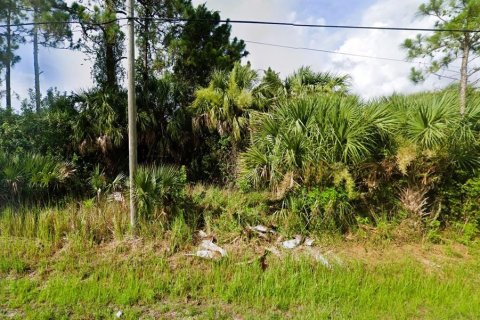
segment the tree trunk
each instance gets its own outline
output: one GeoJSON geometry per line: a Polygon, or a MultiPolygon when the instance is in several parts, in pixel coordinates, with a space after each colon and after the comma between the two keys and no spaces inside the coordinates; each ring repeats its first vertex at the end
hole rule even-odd
{"type": "MultiPolygon", "coordinates": [[[[118,84],[117,77],[117,69],[116,48],[118,39],[116,33],[112,32],[111,28],[115,28],[115,22],[113,22],[105,26],[104,34],[105,48],[106,87],[110,89],[116,89],[118,84]]],[[[105,0],[105,9],[110,13],[114,13],[116,10],[116,0],[105,0]]]]}
{"type": "MultiPolygon", "coordinates": [[[[147,84],[149,77],[149,40],[150,42],[149,35],[149,27],[150,21],[151,20],[147,19],[144,22],[144,61],[143,80],[145,85],[147,84]]],[[[150,17],[150,12],[148,4],[147,4],[145,8],[145,15],[146,17],[150,17]]]]}
{"type": "MultiPolygon", "coordinates": [[[[35,88],[35,102],[36,110],[37,114],[40,111],[41,105],[40,79],[39,58],[38,32],[38,30],[34,25],[33,30],[33,52],[34,66],[35,88]]],[[[34,8],[34,16],[36,20],[36,18],[38,14],[38,9],[34,8]]]]}
{"type": "Polygon", "coordinates": [[[12,110],[11,93],[11,76],[12,54],[12,49],[11,18],[11,13],[10,8],[7,9],[6,34],[7,47],[6,58],[6,75],[5,73],[6,81],[6,109],[10,111],[12,110]]]}
{"type": "Polygon", "coordinates": [[[460,114],[463,116],[466,110],[466,105],[468,78],[468,63],[470,46],[469,41],[469,35],[468,32],[465,36],[463,43],[463,52],[461,68],[460,83],[460,114]]]}
{"type": "Polygon", "coordinates": [[[115,48],[115,44],[111,42],[107,35],[106,36],[106,61],[106,73],[107,71],[106,80],[106,84],[108,88],[112,89],[116,88],[117,83],[116,74],[116,67],[115,48]]]}

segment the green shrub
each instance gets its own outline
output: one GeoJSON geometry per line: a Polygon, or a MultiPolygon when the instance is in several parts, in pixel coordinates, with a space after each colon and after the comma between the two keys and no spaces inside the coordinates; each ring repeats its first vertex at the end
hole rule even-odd
{"type": "Polygon", "coordinates": [[[458,231],[460,235],[460,241],[466,243],[474,239],[480,232],[480,177],[475,177],[468,179],[463,183],[456,181],[450,181],[441,191],[442,200],[445,202],[446,206],[442,211],[443,215],[441,217],[443,223],[454,222],[453,225],[458,231]]]}
{"type": "Polygon", "coordinates": [[[283,212],[282,216],[287,217],[291,224],[292,220],[297,222],[293,224],[301,229],[296,231],[306,232],[318,230],[335,230],[346,231],[355,221],[352,204],[347,192],[343,187],[315,187],[310,189],[302,188],[292,193],[285,198],[282,210],[283,212]],[[290,214],[294,215],[298,218],[294,219],[290,214]]]}
{"type": "Polygon", "coordinates": [[[202,185],[198,185],[190,190],[190,196],[193,203],[192,207],[198,216],[202,216],[197,221],[196,227],[203,229],[208,232],[213,232],[218,235],[221,234],[228,234],[232,232],[241,232],[247,225],[267,224],[270,218],[269,216],[270,210],[269,205],[268,194],[264,192],[241,192],[235,189],[223,189],[216,187],[206,187],[202,185]]]}
{"type": "Polygon", "coordinates": [[[178,214],[174,219],[171,225],[170,230],[170,252],[174,253],[183,248],[187,243],[191,243],[193,235],[191,228],[187,224],[182,214],[178,214]]]}
{"type": "Polygon", "coordinates": [[[45,203],[62,195],[64,195],[67,188],[67,182],[71,182],[75,172],[74,167],[69,163],[62,162],[51,156],[44,156],[36,154],[19,154],[13,155],[0,153],[0,201],[0,206],[8,204],[24,204],[45,203]]]}
{"type": "Polygon", "coordinates": [[[139,214],[144,218],[148,219],[161,214],[170,214],[178,212],[182,207],[185,200],[186,172],[184,167],[179,168],[172,166],[162,165],[156,167],[152,166],[140,167],[137,172],[135,178],[135,200],[137,204],[139,214]]]}

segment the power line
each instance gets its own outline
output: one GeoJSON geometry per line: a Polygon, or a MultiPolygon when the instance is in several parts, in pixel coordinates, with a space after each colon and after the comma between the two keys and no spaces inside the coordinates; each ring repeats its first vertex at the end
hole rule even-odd
{"type": "Polygon", "coordinates": [[[128,20],[130,18],[117,18],[115,19],[114,19],[102,22],[95,22],[77,21],[73,20],[63,21],[43,21],[31,22],[17,23],[8,25],[6,24],[0,25],[0,28],[15,27],[35,26],[50,25],[55,25],[62,24],[69,25],[67,24],[73,25],[75,24],[95,26],[101,26],[110,24],[124,20],[128,20]]]}
{"type": "MultiPolygon", "coordinates": [[[[224,20],[204,19],[160,18],[138,17],[132,18],[124,17],[102,22],[65,21],[45,21],[29,22],[6,25],[0,25],[0,28],[13,27],[32,26],[58,24],[80,24],[94,26],[102,26],[125,20],[150,20],[168,22],[179,22],[208,21],[218,23],[232,23],[243,24],[266,25],[317,28],[332,28],[355,29],[377,30],[400,31],[437,31],[460,32],[480,32],[480,30],[456,29],[440,29],[418,28],[381,27],[363,26],[339,25],[311,24],[305,24],[281,22],[246,20],[224,20]]],[[[372,56],[367,55],[333,51],[322,49],[303,47],[299,47],[275,44],[256,41],[251,41],[245,40],[246,43],[291,49],[296,50],[302,50],[349,56],[372,59],[405,63],[416,64],[421,64],[428,65],[427,63],[421,62],[415,62],[393,58],[372,56]]],[[[445,76],[434,73],[433,74],[439,77],[455,80],[459,80],[452,77],[445,76]]],[[[454,70],[446,69],[444,70],[454,73],[461,73],[454,70]]]]}
{"type": "Polygon", "coordinates": [[[265,21],[251,20],[220,19],[219,20],[207,19],[197,19],[167,18],[155,18],[141,17],[138,19],[155,20],[169,22],[180,22],[203,21],[208,21],[221,23],[242,24],[262,25],[283,26],[295,27],[318,28],[348,29],[378,30],[391,31],[409,31],[432,32],[448,32],[471,33],[478,33],[480,30],[468,29],[464,29],[422,28],[396,27],[386,27],[366,26],[344,25],[315,24],[298,23],[288,22],[265,21]]]}
{"type": "MultiPolygon", "coordinates": [[[[296,27],[315,28],[351,29],[370,30],[397,31],[407,31],[430,32],[447,32],[470,33],[478,33],[480,30],[466,29],[419,28],[399,27],[386,27],[366,26],[344,25],[312,24],[285,22],[267,21],[249,20],[221,19],[217,20],[213,19],[195,19],[173,18],[160,18],[140,17],[136,17],[137,20],[149,20],[167,22],[193,22],[197,21],[202,22],[241,24],[259,25],[282,26],[296,27]]],[[[117,21],[130,19],[128,16],[123,18],[118,18],[103,22],[92,22],[70,21],[46,21],[30,22],[11,24],[10,27],[33,26],[51,24],[77,24],[102,25],[110,24],[117,21]]],[[[0,25],[3,29],[9,25],[0,25]]]]}
{"type": "Polygon", "coordinates": [[[440,78],[443,78],[453,80],[454,82],[456,81],[460,81],[460,79],[448,76],[442,75],[437,73],[433,73],[431,74],[440,78]]]}
{"type": "MultiPolygon", "coordinates": [[[[364,58],[380,60],[398,62],[413,64],[420,64],[429,65],[428,63],[422,62],[416,62],[399,59],[393,58],[373,56],[351,53],[321,49],[312,48],[304,47],[299,47],[283,45],[269,43],[254,41],[244,40],[244,42],[254,44],[267,46],[284,48],[296,50],[301,50],[334,54],[364,58]]],[[[445,69],[445,71],[456,73],[461,73],[455,70],[445,69]]],[[[435,74],[439,77],[440,75],[435,74]]],[[[445,77],[447,76],[442,76],[445,77]]]]}
{"type": "MultiPolygon", "coordinates": [[[[70,21],[42,21],[19,23],[7,25],[0,25],[0,28],[12,27],[33,26],[57,24],[80,24],[94,26],[99,26],[106,25],[125,20],[150,20],[168,22],[181,22],[204,21],[219,23],[227,23],[244,24],[263,25],[318,28],[358,29],[375,30],[400,31],[423,31],[468,32],[480,32],[480,30],[460,29],[442,29],[420,28],[388,27],[359,26],[345,25],[308,24],[283,22],[262,21],[250,20],[232,20],[228,19],[224,20],[206,19],[193,19],[171,18],[160,18],[138,17],[133,18],[127,17],[121,17],[102,22],[89,22],[69,20],[70,21]]],[[[333,54],[389,61],[416,64],[428,64],[421,62],[415,62],[393,58],[372,56],[350,53],[303,47],[298,47],[283,45],[254,41],[245,40],[246,43],[299,50],[303,50],[333,54]]],[[[447,69],[444,70],[455,73],[459,73],[458,71],[447,69]]],[[[449,78],[438,74],[434,74],[440,77],[449,78]]]]}

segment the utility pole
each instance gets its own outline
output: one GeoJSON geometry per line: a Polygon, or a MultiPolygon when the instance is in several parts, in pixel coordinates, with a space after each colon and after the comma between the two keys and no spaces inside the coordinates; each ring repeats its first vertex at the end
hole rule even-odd
{"type": "Polygon", "coordinates": [[[128,125],[129,147],[129,171],[130,193],[130,222],[132,231],[135,231],[136,219],[136,208],[134,179],[137,167],[137,133],[136,122],[137,114],[135,88],[135,55],[134,22],[134,0],[127,0],[128,28],[128,109],[128,125]]]}

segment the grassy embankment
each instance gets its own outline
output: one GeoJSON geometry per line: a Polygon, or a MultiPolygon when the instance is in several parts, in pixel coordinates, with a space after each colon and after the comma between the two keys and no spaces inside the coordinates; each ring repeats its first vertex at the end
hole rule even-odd
{"type": "Polygon", "coordinates": [[[230,318],[253,319],[289,318],[300,319],[346,318],[365,319],[478,319],[480,315],[479,275],[480,265],[480,246],[474,242],[462,246],[445,235],[441,245],[418,239],[400,243],[395,236],[372,236],[381,232],[372,228],[370,237],[362,238],[359,232],[348,239],[317,234],[316,250],[323,253],[333,266],[330,270],[310,257],[306,248],[289,251],[281,249],[274,236],[270,242],[242,232],[242,226],[256,221],[249,220],[263,204],[249,203],[239,195],[220,196],[219,191],[202,193],[204,215],[201,225],[216,235],[219,244],[227,249],[229,256],[219,261],[209,261],[185,255],[196,250],[191,217],[175,219],[171,222],[143,224],[136,239],[127,236],[126,210],[112,204],[101,207],[81,205],[26,214],[3,212],[0,218],[0,319],[112,319],[120,309],[125,319],[185,318],[214,319],[230,318]],[[267,268],[263,269],[258,258],[270,247],[278,247],[282,256],[271,254],[266,257],[267,268]]]}

